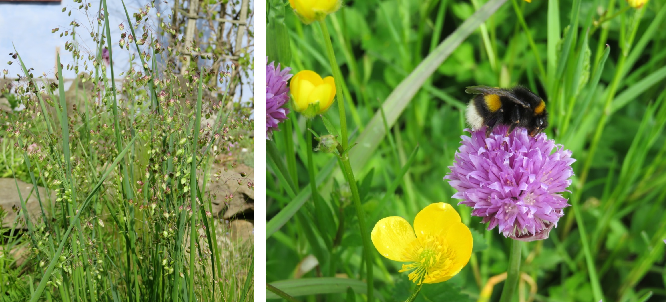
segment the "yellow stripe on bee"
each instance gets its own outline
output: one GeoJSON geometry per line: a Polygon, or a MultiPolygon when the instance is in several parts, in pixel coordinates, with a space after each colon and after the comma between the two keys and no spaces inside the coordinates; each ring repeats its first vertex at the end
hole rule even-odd
{"type": "Polygon", "coordinates": [[[494,112],[498,110],[501,106],[502,105],[500,99],[499,95],[494,94],[484,95],[484,100],[488,109],[492,112],[494,112]]]}
{"type": "Polygon", "coordinates": [[[537,115],[542,114],[545,109],[545,102],[542,100],[539,105],[535,108],[534,113],[537,115]]]}

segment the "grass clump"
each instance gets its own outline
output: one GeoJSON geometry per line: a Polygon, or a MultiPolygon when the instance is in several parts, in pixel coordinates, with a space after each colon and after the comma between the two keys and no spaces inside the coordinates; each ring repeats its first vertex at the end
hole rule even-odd
{"type": "MultiPolygon", "coordinates": [[[[37,213],[27,213],[26,204],[29,196],[22,196],[17,223],[0,233],[2,249],[1,300],[112,301],[173,301],[177,300],[244,301],[253,299],[253,246],[251,241],[232,242],[229,238],[230,226],[217,218],[212,205],[222,199],[207,193],[206,186],[214,179],[209,170],[214,164],[232,168],[241,148],[251,148],[251,108],[233,103],[233,92],[239,83],[239,70],[226,76],[203,61],[193,60],[190,65],[178,66],[181,47],[176,40],[164,42],[168,28],[157,18],[163,29],[155,31],[147,16],[154,7],[147,5],[131,18],[125,8],[120,37],[111,35],[107,2],[102,1],[88,29],[72,21],[71,38],[66,47],[75,60],[69,64],[62,63],[58,55],[54,81],[35,76],[21,59],[20,51],[11,54],[13,61],[20,65],[23,73],[11,89],[3,90],[26,109],[2,114],[2,175],[18,178],[30,184],[47,188],[47,194],[31,193],[41,207],[37,213]],[[27,247],[26,260],[19,266],[6,255],[20,245],[27,247]],[[76,42],[76,35],[85,30],[90,32],[94,45],[91,52],[76,42]],[[63,72],[67,68],[78,76],[66,93],[63,72]],[[130,68],[118,73],[118,51],[125,52],[130,68]],[[17,224],[22,224],[22,236],[17,235],[17,224]]],[[[253,179],[222,179],[253,187],[253,179]]],[[[79,10],[93,11],[91,4],[80,1],[79,10]]],[[[245,65],[237,65],[239,69],[251,66],[246,52],[245,65]]]]}

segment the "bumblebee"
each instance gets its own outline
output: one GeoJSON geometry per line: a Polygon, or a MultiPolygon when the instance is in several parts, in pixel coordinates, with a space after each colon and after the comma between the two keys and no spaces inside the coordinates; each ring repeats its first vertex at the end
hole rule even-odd
{"type": "Polygon", "coordinates": [[[546,107],[544,100],[525,87],[519,86],[509,89],[484,86],[471,86],[466,88],[466,93],[475,95],[469,103],[467,107],[466,114],[467,121],[473,130],[478,130],[484,126],[487,126],[486,133],[486,137],[488,137],[496,125],[505,125],[509,126],[507,135],[513,131],[516,127],[522,127],[527,129],[530,136],[535,136],[548,126],[546,107]]]}

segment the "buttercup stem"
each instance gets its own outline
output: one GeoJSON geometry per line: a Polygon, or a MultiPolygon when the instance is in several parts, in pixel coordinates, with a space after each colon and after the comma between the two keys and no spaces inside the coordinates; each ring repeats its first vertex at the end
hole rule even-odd
{"type": "Polygon", "coordinates": [[[423,285],[423,283],[422,283],[418,285],[416,289],[413,293],[405,302],[411,302],[415,300],[419,293],[423,285]]]}
{"type": "Polygon", "coordinates": [[[521,252],[522,241],[510,239],[512,243],[509,259],[509,266],[507,272],[507,278],[505,282],[500,300],[500,302],[511,302],[514,293],[520,276],[521,252]]]}
{"type": "Polygon", "coordinates": [[[315,173],[313,161],[313,148],[312,143],[313,135],[311,131],[308,130],[312,128],[312,119],[306,119],[306,127],[305,132],[307,133],[306,137],[307,145],[307,151],[308,171],[311,189],[312,195],[312,199],[316,208],[319,204],[318,199],[319,195],[318,195],[315,177],[315,173]]]}
{"type": "Polygon", "coordinates": [[[336,87],[336,95],[339,111],[341,131],[341,143],[343,150],[347,150],[348,142],[348,138],[344,102],[342,85],[341,84],[343,80],[336,60],[329,32],[328,31],[325,19],[319,21],[319,23],[322,31],[327,53],[336,87]]]}
{"type": "Polygon", "coordinates": [[[364,255],[367,273],[367,302],[373,302],[373,271],[371,251],[371,246],[369,232],[366,232],[365,216],[360,199],[360,196],[358,192],[358,188],[356,183],[347,153],[343,152],[343,147],[339,144],[337,148],[338,149],[341,166],[346,179],[350,187],[353,201],[359,222],[360,233],[362,238],[364,255]]]}

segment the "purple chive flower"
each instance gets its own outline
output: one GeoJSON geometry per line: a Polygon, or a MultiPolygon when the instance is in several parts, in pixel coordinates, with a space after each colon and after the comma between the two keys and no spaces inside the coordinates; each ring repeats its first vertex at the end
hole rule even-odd
{"type": "Polygon", "coordinates": [[[104,62],[107,66],[110,64],[109,57],[109,52],[107,48],[104,48],[102,52],[102,58],[104,62]]]}
{"type": "Polygon", "coordinates": [[[444,178],[449,180],[449,184],[458,191],[452,198],[463,199],[459,204],[464,204],[473,208],[472,216],[483,217],[483,223],[489,222],[488,229],[499,227],[499,231],[506,237],[523,241],[541,240],[548,238],[550,230],[557,225],[559,218],[563,216],[563,208],[568,206],[567,199],[561,196],[571,183],[570,177],[574,174],[571,165],[576,160],[571,157],[571,151],[563,149],[563,146],[555,144],[554,140],[549,140],[543,132],[531,138],[525,128],[517,128],[507,136],[507,126],[502,125],[495,128],[490,136],[486,139],[484,128],[471,132],[471,137],[461,136],[463,142],[457,153],[450,173],[444,178]]]}
{"type": "Polygon", "coordinates": [[[266,66],[266,127],[267,139],[270,139],[273,130],[278,131],[278,124],[287,118],[288,109],[282,108],[289,98],[289,88],[286,82],[293,76],[289,73],[291,69],[288,66],[281,70],[279,62],[276,68],[273,61],[266,66]]]}

